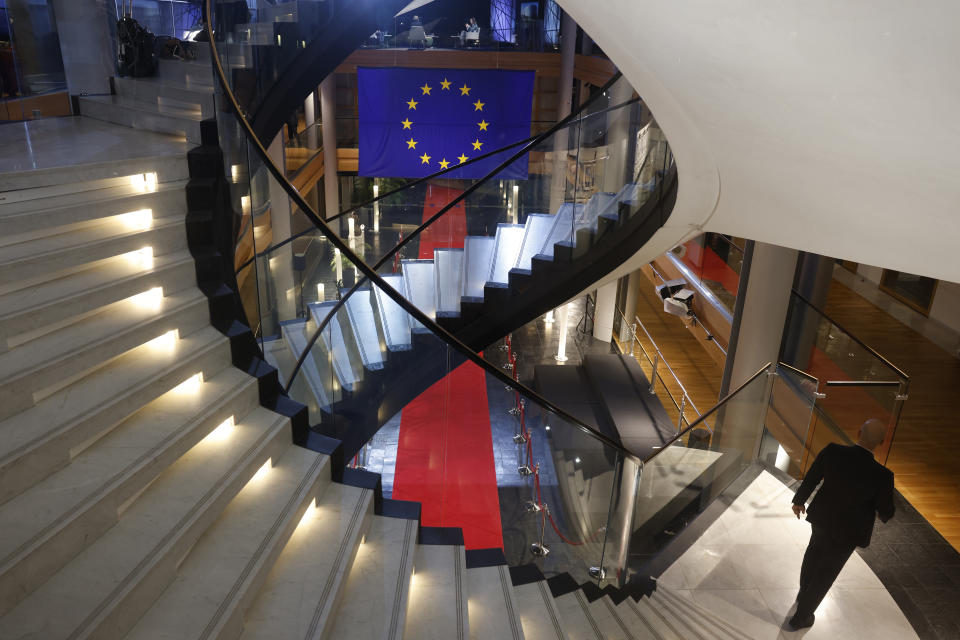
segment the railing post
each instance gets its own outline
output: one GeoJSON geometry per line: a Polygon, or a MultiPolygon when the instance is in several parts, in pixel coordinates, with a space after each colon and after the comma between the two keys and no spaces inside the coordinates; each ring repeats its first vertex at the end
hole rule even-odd
{"type": "Polygon", "coordinates": [[[677,425],[677,434],[681,430],[683,418],[683,415],[687,398],[686,394],[684,394],[681,399],[679,410],[679,415],[677,425]]]}
{"type": "Polygon", "coordinates": [[[629,352],[632,357],[633,354],[634,342],[636,338],[636,323],[630,325],[630,341],[629,352]]]}

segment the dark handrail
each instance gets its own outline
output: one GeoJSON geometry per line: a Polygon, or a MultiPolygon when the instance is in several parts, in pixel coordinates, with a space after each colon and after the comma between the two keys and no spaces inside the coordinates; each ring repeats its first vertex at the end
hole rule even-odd
{"type": "MultiPolygon", "coordinates": [[[[364,273],[365,279],[373,281],[399,306],[466,358],[481,367],[489,374],[527,396],[551,412],[561,417],[575,428],[621,454],[625,458],[641,463],[639,458],[605,435],[594,430],[567,412],[491,365],[458,339],[436,323],[383,280],[377,273],[355,255],[348,246],[310,207],[286,179],[283,172],[274,164],[266,149],[253,131],[228,83],[214,39],[211,5],[214,0],[204,0],[206,28],[211,50],[211,56],[218,79],[221,84],[230,107],[245,133],[247,139],[274,178],[317,227],[326,232],[329,241],[351,260],[356,268],[364,273]]],[[[332,317],[332,310],[325,320],[332,317]]]]}
{"type": "Polygon", "coordinates": [[[758,377],[768,371],[773,364],[769,362],[751,376],[734,390],[698,418],[684,429],[679,432],[652,454],[642,461],[645,465],[647,463],[667,449],[705,421],[707,417],[713,414],[739,393],[758,377]]]}
{"type": "Polygon", "coordinates": [[[865,343],[830,317],[828,314],[801,294],[796,289],[792,289],[792,293],[811,308],[830,322],[852,339],[859,345],[873,355],[905,380],[909,381],[910,377],[898,367],[874,349],[865,343]]]}

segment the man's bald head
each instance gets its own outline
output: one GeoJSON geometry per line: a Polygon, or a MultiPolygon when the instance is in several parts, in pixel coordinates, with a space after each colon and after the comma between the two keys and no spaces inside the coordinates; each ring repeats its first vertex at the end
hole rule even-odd
{"type": "Polygon", "coordinates": [[[872,418],[864,422],[860,427],[858,444],[872,451],[883,442],[886,434],[886,425],[878,419],[872,418]]]}

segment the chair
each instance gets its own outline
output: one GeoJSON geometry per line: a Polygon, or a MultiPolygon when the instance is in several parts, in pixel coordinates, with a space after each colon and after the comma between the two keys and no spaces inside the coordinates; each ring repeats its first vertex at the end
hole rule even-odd
{"type": "Polygon", "coordinates": [[[426,36],[424,28],[421,26],[412,26],[410,29],[408,38],[409,46],[412,47],[416,46],[420,48],[424,48],[426,41],[426,36]]]}
{"type": "Polygon", "coordinates": [[[465,44],[469,46],[479,46],[480,34],[479,29],[478,31],[468,32],[465,35],[465,44]]]}

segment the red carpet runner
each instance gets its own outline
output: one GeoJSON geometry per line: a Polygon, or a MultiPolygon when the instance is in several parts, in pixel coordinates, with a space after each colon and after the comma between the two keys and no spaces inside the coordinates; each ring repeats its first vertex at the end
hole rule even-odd
{"type": "MultiPolygon", "coordinates": [[[[485,376],[482,369],[469,362],[461,365],[402,409],[393,493],[392,498],[422,502],[422,525],[462,527],[467,549],[503,547],[502,534],[485,376]]],[[[463,247],[466,230],[465,209],[458,205],[430,227],[420,238],[420,258],[433,258],[434,248],[463,247]]],[[[425,199],[423,219],[427,219],[461,192],[452,189],[430,185],[425,199]]]]}

